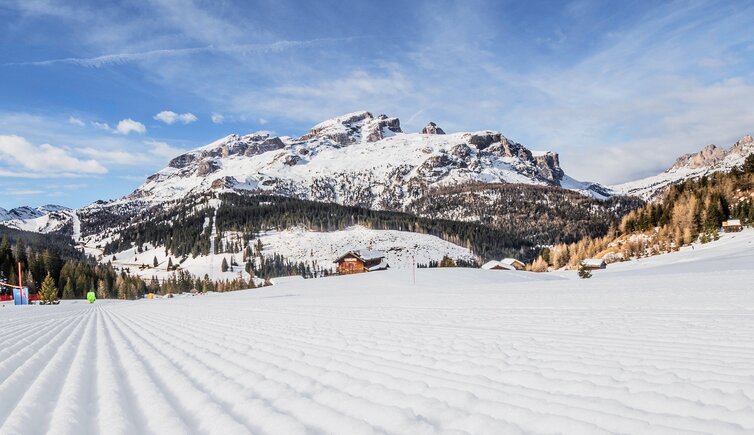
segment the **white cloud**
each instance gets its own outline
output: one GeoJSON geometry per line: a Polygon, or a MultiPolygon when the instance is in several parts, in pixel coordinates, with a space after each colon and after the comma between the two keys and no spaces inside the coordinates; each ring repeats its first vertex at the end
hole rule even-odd
{"type": "Polygon", "coordinates": [[[100,161],[120,165],[135,165],[147,163],[149,160],[146,155],[139,153],[133,153],[121,150],[104,150],[88,147],[78,150],[83,154],[89,157],[97,159],[100,161]]]}
{"type": "Polygon", "coordinates": [[[163,161],[168,160],[186,151],[171,146],[165,142],[151,140],[147,140],[142,143],[148,147],[138,152],[127,151],[121,148],[105,149],[100,149],[92,147],[84,147],[79,150],[82,154],[100,161],[121,166],[154,165],[158,160],[163,161]]]}
{"type": "Polygon", "coordinates": [[[69,116],[68,121],[68,123],[74,125],[82,127],[85,126],[85,122],[81,119],[77,117],[73,116],[69,116]]]}
{"type": "Polygon", "coordinates": [[[98,129],[108,131],[112,131],[111,126],[110,128],[109,124],[95,121],[92,121],[91,123],[93,127],[97,128],[98,129]]]}
{"type": "Polygon", "coordinates": [[[218,124],[222,124],[224,121],[224,117],[222,114],[214,113],[211,115],[211,119],[213,123],[218,124]]]}
{"type": "Polygon", "coordinates": [[[258,122],[259,122],[260,125],[264,125],[268,123],[268,120],[264,118],[259,118],[258,122]]]}
{"type": "Polygon", "coordinates": [[[38,195],[46,193],[46,192],[42,190],[24,189],[15,190],[13,189],[9,189],[5,191],[5,194],[15,196],[19,196],[38,195]]]}
{"type": "Polygon", "coordinates": [[[78,57],[50,59],[28,62],[5,63],[6,66],[47,66],[59,64],[70,64],[84,67],[99,68],[111,65],[116,65],[134,62],[145,62],[167,57],[188,56],[205,53],[222,53],[232,55],[240,55],[273,53],[293,49],[311,46],[329,42],[349,41],[354,38],[323,38],[308,40],[282,40],[267,44],[234,44],[219,46],[212,45],[208,46],[171,49],[159,49],[136,52],[113,53],[92,57],[78,57]]]}
{"type": "MultiPolygon", "coordinates": [[[[280,118],[311,122],[318,122],[329,117],[358,110],[371,110],[380,113],[387,109],[402,107],[409,95],[411,100],[420,98],[413,82],[398,68],[387,65],[384,69],[373,72],[357,70],[335,78],[331,77],[305,84],[293,84],[261,89],[254,89],[247,92],[228,95],[226,103],[235,111],[243,113],[258,111],[280,118]]],[[[267,118],[261,118],[257,120],[263,125],[267,118]]]]}
{"type": "Polygon", "coordinates": [[[121,175],[116,178],[131,181],[141,182],[145,181],[148,176],[149,175],[121,175]]]}
{"type": "Polygon", "coordinates": [[[180,122],[184,124],[188,124],[197,121],[198,119],[195,115],[189,112],[181,114],[171,111],[162,111],[154,116],[153,118],[166,124],[170,125],[176,122],[180,122]]]}
{"type": "Polygon", "coordinates": [[[146,133],[146,127],[141,123],[128,118],[120,121],[116,126],[115,131],[120,134],[127,135],[132,132],[142,134],[146,133]]]}
{"type": "Polygon", "coordinates": [[[27,178],[65,177],[108,173],[107,169],[95,160],[84,160],[73,157],[68,149],[53,146],[49,144],[35,145],[22,137],[14,135],[1,135],[0,140],[0,159],[9,166],[0,168],[0,175],[12,177],[27,178]]]}
{"type": "Polygon", "coordinates": [[[185,152],[183,149],[177,148],[171,146],[165,142],[156,141],[152,140],[148,140],[143,143],[150,146],[149,152],[154,156],[160,157],[166,159],[171,159],[185,152]]]}

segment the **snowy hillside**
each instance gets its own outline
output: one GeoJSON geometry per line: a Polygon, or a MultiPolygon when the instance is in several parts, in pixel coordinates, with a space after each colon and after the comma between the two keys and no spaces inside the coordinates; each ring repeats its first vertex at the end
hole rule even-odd
{"type": "Polygon", "coordinates": [[[344,231],[322,232],[314,232],[298,228],[282,231],[269,232],[261,237],[264,247],[265,253],[274,252],[299,261],[312,261],[330,267],[332,261],[350,250],[367,249],[383,251],[391,268],[410,268],[415,260],[417,264],[427,264],[431,261],[439,261],[447,254],[450,258],[471,261],[476,259],[469,249],[459,246],[430,235],[402,231],[372,230],[357,225],[344,231]]]}
{"type": "Polygon", "coordinates": [[[75,211],[65,207],[56,205],[46,205],[40,207],[34,208],[26,206],[14,208],[10,210],[0,209],[0,225],[4,225],[16,229],[40,233],[47,233],[59,231],[72,221],[75,217],[75,211]]]}
{"type": "Polygon", "coordinates": [[[674,165],[663,173],[643,179],[609,187],[618,194],[638,196],[646,200],[655,199],[667,187],[685,180],[700,177],[706,174],[722,171],[728,171],[736,166],[740,166],[748,155],[754,153],[754,139],[748,134],[735,143],[728,150],[718,147],[713,144],[709,145],[697,153],[687,154],[678,158],[674,165]]]}
{"type": "Polygon", "coordinates": [[[399,120],[382,115],[375,117],[370,112],[356,112],[322,122],[300,138],[274,137],[266,133],[256,133],[243,136],[231,135],[173,159],[168,167],[149,177],[147,181],[124,201],[143,200],[154,202],[173,200],[191,194],[223,189],[262,191],[293,197],[380,209],[402,209],[413,200],[425,194],[429,188],[470,183],[498,183],[503,182],[561,186],[600,198],[608,197],[612,192],[600,185],[578,182],[565,175],[559,165],[558,154],[550,152],[532,152],[522,145],[511,141],[495,131],[486,131],[446,134],[436,125],[425,128],[423,133],[403,133],[399,120]]]}
{"type": "MultiPolygon", "coordinates": [[[[410,268],[415,260],[417,264],[427,264],[431,261],[439,261],[446,255],[454,259],[473,261],[476,257],[466,248],[458,246],[434,236],[403,231],[376,230],[355,226],[342,231],[318,232],[297,228],[281,231],[268,231],[255,240],[250,241],[248,246],[254,249],[259,239],[263,247],[262,254],[267,257],[278,254],[293,262],[303,262],[329,271],[334,269],[333,261],[350,250],[367,248],[384,252],[390,267],[400,269],[410,268]]],[[[85,251],[104,262],[110,261],[117,268],[127,268],[134,274],[148,279],[154,276],[161,279],[171,276],[174,272],[168,270],[169,261],[196,276],[203,277],[206,273],[213,280],[238,278],[240,273],[244,279],[249,279],[249,274],[244,272],[242,254],[225,253],[221,254],[200,255],[182,260],[174,256],[166,255],[164,247],[145,245],[141,252],[134,248],[103,257],[101,249],[94,247],[101,240],[89,239],[85,251]],[[230,265],[234,259],[239,265],[222,273],[221,266],[223,259],[230,265]]],[[[230,243],[240,239],[238,234],[228,233],[222,243],[230,243]]]]}
{"type": "Polygon", "coordinates": [[[688,433],[737,434],[754,433],[754,325],[751,321],[754,299],[750,283],[754,281],[754,231],[747,230],[696,249],[611,266],[588,280],[579,280],[574,273],[538,274],[461,269],[419,269],[415,286],[408,270],[289,282],[257,290],[160,300],[76,302],[63,301],[59,306],[1,307],[0,367],[5,375],[0,385],[0,433],[160,433],[239,434],[243,433],[458,434],[543,433],[586,434],[625,433],[648,434],[688,433]]]}

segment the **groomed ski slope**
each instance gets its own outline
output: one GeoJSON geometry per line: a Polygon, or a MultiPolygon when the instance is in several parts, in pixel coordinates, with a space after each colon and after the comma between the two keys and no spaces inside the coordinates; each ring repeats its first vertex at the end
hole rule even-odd
{"type": "Polygon", "coordinates": [[[0,434],[69,433],[159,433],[361,434],[384,433],[564,433],[577,434],[626,433],[647,434],[700,433],[754,433],[754,231],[749,230],[691,250],[612,266],[582,281],[571,272],[543,274],[474,270],[418,270],[415,286],[408,270],[313,280],[288,281],[271,288],[224,294],[126,302],[65,303],[59,306],[0,307],[0,434]]]}

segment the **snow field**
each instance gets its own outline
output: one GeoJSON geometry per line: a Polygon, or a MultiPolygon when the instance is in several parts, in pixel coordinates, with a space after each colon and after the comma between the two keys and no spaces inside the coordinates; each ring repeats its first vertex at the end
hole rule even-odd
{"type": "Polygon", "coordinates": [[[0,307],[0,372],[0,433],[363,433],[555,433],[596,434],[751,433],[754,429],[754,265],[754,231],[746,231],[692,250],[613,265],[588,280],[579,280],[573,272],[541,274],[463,269],[417,270],[415,286],[410,269],[312,280],[289,280],[264,289],[184,298],[131,301],[65,302],[58,306],[0,307]]]}

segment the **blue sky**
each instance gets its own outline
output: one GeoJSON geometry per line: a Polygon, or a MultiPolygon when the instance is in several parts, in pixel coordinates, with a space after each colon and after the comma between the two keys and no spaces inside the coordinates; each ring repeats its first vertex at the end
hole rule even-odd
{"type": "Polygon", "coordinates": [[[401,1],[198,1],[194,0],[102,1],[0,0],[0,207],[54,203],[75,207],[127,194],[176,155],[228,134],[267,130],[278,134],[299,135],[321,120],[358,109],[400,117],[404,131],[417,131],[432,119],[447,131],[494,129],[532,149],[559,151],[564,169],[573,177],[611,184],[654,174],[668,167],[679,154],[698,150],[710,142],[725,146],[754,131],[754,40],[750,27],[754,16],[754,2],[611,2],[584,0],[569,2],[401,1]]]}

